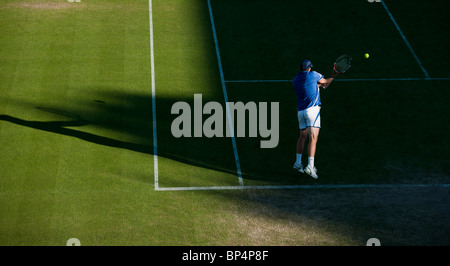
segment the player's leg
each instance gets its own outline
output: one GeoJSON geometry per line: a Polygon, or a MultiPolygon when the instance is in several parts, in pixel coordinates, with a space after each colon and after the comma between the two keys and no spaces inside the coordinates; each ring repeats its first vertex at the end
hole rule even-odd
{"type": "Polygon", "coordinates": [[[308,163],[304,170],[308,174],[317,179],[318,177],[314,163],[315,158],[316,150],[318,139],[320,128],[320,106],[315,106],[307,109],[307,117],[309,134],[308,157],[308,163]]]}
{"type": "Polygon", "coordinates": [[[298,111],[298,119],[299,123],[300,133],[299,137],[297,141],[296,152],[296,161],[293,168],[297,170],[302,173],[304,173],[302,162],[302,156],[306,139],[308,135],[308,130],[306,120],[305,112],[303,111],[298,111]]]}
{"type": "Polygon", "coordinates": [[[309,156],[308,164],[314,167],[314,161],[318,139],[320,128],[313,127],[309,127],[309,137],[310,137],[308,149],[308,158],[309,156]]]}
{"type": "Polygon", "coordinates": [[[297,150],[296,148],[297,154],[303,154],[304,149],[304,145],[308,136],[309,130],[309,128],[305,128],[307,129],[300,130],[300,134],[297,143],[297,150]]]}

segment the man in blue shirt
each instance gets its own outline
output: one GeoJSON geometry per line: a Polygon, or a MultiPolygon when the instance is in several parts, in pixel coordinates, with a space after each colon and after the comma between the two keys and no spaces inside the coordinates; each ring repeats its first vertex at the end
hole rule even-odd
{"type": "Polygon", "coordinates": [[[306,172],[309,175],[316,179],[318,178],[317,171],[314,165],[314,160],[319,131],[320,129],[320,112],[321,104],[319,87],[325,88],[332,82],[333,78],[324,79],[324,76],[317,72],[310,70],[313,66],[310,60],[306,59],[301,62],[301,70],[293,80],[294,89],[297,96],[297,106],[300,134],[297,142],[296,155],[296,161],[294,165],[295,169],[302,173],[306,172]],[[308,158],[308,164],[304,169],[301,161],[305,142],[309,135],[308,158]]]}

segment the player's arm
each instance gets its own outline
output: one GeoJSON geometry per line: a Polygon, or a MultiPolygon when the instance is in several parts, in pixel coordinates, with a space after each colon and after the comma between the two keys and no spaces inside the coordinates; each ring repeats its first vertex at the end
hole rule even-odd
{"type": "Polygon", "coordinates": [[[329,79],[321,78],[318,82],[318,86],[321,87],[325,88],[329,86],[333,80],[333,78],[327,78],[329,79]]]}

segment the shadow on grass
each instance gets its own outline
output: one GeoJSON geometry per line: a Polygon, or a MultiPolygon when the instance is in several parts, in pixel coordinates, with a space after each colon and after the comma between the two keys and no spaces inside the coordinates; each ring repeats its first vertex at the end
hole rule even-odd
{"type": "Polygon", "coordinates": [[[97,135],[90,133],[72,129],[65,127],[79,127],[84,126],[90,124],[89,122],[81,119],[80,120],[66,121],[52,121],[48,122],[34,121],[29,121],[17,118],[7,115],[0,115],[0,120],[10,122],[19,125],[31,128],[40,130],[59,134],[74,137],[83,140],[98,144],[117,148],[121,148],[131,150],[138,152],[147,153],[151,153],[152,147],[135,143],[127,142],[114,139],[97,135]]]}
{"type": "MultiPolygon", "coordinates": [[[[17,118],[7,115],[0,115],[0,120],[5,121],[30,128],[72,137],[97,144],[116,148],[125,149],[137,152],[153,155],[153,146],[119,140],[90,133],[79,130],[71,129],[65,127],[79,127],[88,125],[92,123],[85,120],[59,121],[41,122],[43,121],[29,121],[17,118]]],[[[222,167],[216,167],[210,164],[204,164],[199,161],[202,161],[194,158],[189,159],[188,157],[181,155],[175,155],[171,153],[167,153],[163,151],[159,151],[158,154],[167,158],[173,159],[183,163],[218,171],[223,171],[229,173],[235,173],[235,170],[227,170],[222,167]]]]}
{"type": "MultiPolygon", "coordinates": [[[[0,114],[0,120],[22,126],[75,138],[100,145],[133,151],[150,155],[154,155],[151,97],[147,95],[137,95],[118,92],[112,92],[106,88],[95,88],[94,90],[101,93],[88,100],[74,101],[72,106],[60,108],[36,107],[36,109],[63,117],[57,121],[32,121],[23,119],[5,114],[0,114]],[[86,131],[85,126],[94,126],[102,129],[102,135],[86,131]]],[[[172,136],[170,129],[171,122],[177,115],[170,115],[170,108],[178,99],[170,99],[162,98],[157,100],[158,108],[158,156],[163,157],[194,166],[236,175],[231,143],[230,139],[182,138],[178,139],[172,136]]],[[[192,100],[186,99],[187,103],[192,100]]]]}

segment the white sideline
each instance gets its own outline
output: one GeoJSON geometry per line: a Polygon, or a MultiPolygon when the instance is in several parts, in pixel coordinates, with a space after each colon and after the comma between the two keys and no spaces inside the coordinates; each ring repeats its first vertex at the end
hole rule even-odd
{"type": "MultiPolygon", "coordinates": [[[[224,78],[223,70],[220,53],[219,49],[217,36],[215,26],[212,9],[210,0],[207,0],[212,29],[214,40],[220,75],[225,103],[228,102],[228,98],[225,79],[224,78]]],[[[232,135],[232,142],[235,160],[240,187],[244,185],[241,170],[240,162],[238,154],[237,149],[236,141],[234,135],[234,130],[233,128],[230,110],[228,105],[226,104],[226,108],[228,120],[229,129],[232,135]]]]}
{"type": "Polygon", "coordinates": [[[429,74],[423,66],[418,57],[414,51],[410,44],[401,30],[399,26],[383,0],[381,0],[381,2],[384,8],[388,14],[393,23],[403,39],[405,43],[408,47],[415,59],[418,64],[422,70],[425,75],[426,78],[430,78],[429,74]]]}
{"type": "Polygon", "coordinates": [[[156,190],[159,186],[158,167],[157,142],[157,134],[156,111],[156,96],[155,77],[154,54],[153,30],[152,4],[152,0],[149,0],[149,18],[150,40],[150,49],[151,71],[151,78],[152,100],[152,108],[153,130],[153,145],[154,167],[154,184],[156,190]]]}
{"type": "Polygon", "coordinates": [[[167,187],[155,189],[157,191],[189,191],[212,190],[232,190],[271,189],[350,189],[365,189],[388,188],[449,188],[450,184],[325,184],[323,185],[267,185],[245,186],[221,186],[199,187],[167,187]]]}

